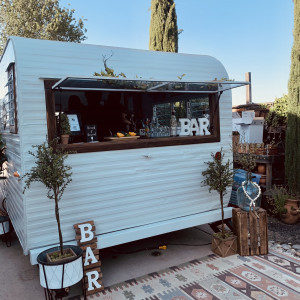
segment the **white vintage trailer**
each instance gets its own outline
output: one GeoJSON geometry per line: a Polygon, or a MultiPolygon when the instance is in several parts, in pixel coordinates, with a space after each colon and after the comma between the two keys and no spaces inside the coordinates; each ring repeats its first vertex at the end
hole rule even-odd
{"type": "MultiPolygon", "coordinates": [[[[186,97],[206,97],[211,136],[186,136],[144,139],[127,142],[112,141],[95,143],[70,144],[68,149],[78,151],[68,156],[68,164],[72,165],[73,180],[66,190],[60,205],[60,211],[64,241],[70,244],[75,243],[74,224],[94,219],[98,236],[98,248],[103,248],[181,229],[216,221],[221,219],[219,196],[216,192],[209,193],[208,188],[200,185],[203,178],[201,174],[205,167],[204,162],[211,159],[210,154],[223,148],[230,159],[232,121],[231,116],[231,88],[249,83],[214,80],[228,77],[225,69],[219,61],[209,56],[167,53],[111,47],[11,37],[7,43],[0,61],[0,98],[3,102],[1,108],[1,132],[7,146],[8,165],[7,196],[7,209],[25,255],[31,254],[31,262],[36,264],[36,255],[42,250],[58,243],[57,227],[53,209],[54,203],[47,198],[43,185],[36,183],[23,194],[24,183],[13,176],[13,172],[17,171],[22,175],[32,167],[33,159],[28,153],[32,146],[44,142],[47,135],[51,137],[55,134],[55,102],[60,97],[66,97],[73,93],[82,96],[86,91],[111,92],[115,88],[108,88],[111,81],[122,85],[121,92],[131,92],[136,94],[161,95],[173,93],[177,100],[186,97]],[[103,59],[117,74],[122,72],[126,74],[126,79],[96,82],[93,73],[104,70],[103,59]],[[144,87],[134,90],[132,82],[144,87]],[[183,86],[184,90],[175,90],[178,84],[183,86]],[[178,80],[182,73],[186,75],[178,80]]],[[[231,209],[225,209],[225,217],[231,217],[231,209]]],[[[224,204],[228,204],[229,193],[224,204]]]]}

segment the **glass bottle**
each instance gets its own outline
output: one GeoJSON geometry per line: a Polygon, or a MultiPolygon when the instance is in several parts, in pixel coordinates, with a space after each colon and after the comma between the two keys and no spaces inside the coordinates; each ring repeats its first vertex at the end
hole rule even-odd
{"type": "Polygon", "coordinates": [[[177,134],[176,135],[177,127],[177,122],[175,114],[175,113],[174,109],[172,112],[170,124],[170,135],[172,136],[176,136],[177,134]]]}
{"type": "Polygon", "coordinates": [[[147,117],[145,125],[145,137],[149,137],[150,131],[149,119],[147,117]]]}
{"type": "Polygon", "coordinates": [[[260,208],[261,204],[261,192],[259,188],[250,180],[249,179],[245,181],[244,180],[244,185],[241,185],[237,190],[237,198],[238,204],[241,209],[245,211],[250,211],[251,199],[255,199],[259,193],[260,193],[259,197],[254,201],[255,205],[254,208],[252,205],[251,209],[257,210],[260,208]]]}

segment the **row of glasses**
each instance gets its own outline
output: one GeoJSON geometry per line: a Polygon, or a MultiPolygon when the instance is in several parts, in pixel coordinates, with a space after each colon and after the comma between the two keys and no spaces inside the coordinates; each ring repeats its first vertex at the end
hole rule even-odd
{"type": "Polygon", "coordinates": [[[168,126],[163,126],[157,125],[159,126],[151,126],[149,133],[149,136],[153,138],[166,137],[170,136],[170,127],[168,126]]]}

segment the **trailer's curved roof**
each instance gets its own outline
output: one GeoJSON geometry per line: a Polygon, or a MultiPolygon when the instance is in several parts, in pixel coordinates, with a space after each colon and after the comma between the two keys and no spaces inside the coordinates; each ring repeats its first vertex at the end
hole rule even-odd
{"type": "Polygon", "coordinates": [[[207,55],[198,55],[142,50],[97,45],[83,44],[55,41],[33,39],[18,37],[10,37],[8,42],[13,44],[15,55],[15,60],[17,71],[22,72],[33,72],[40,78],[57,78],[59,79],[70,76],[75,77],[86,77],[93,76],[95,72],[99,72],[104,71],[104,60],[106,59],[107,66],[113,69],[116,74],[123,73],[129,78],[137,78],[161,80],[177,80],[185,73],[184,80],[191,81],[211,81],[211,80],[228,78],[228,74],[219,60],[207,55]]]}

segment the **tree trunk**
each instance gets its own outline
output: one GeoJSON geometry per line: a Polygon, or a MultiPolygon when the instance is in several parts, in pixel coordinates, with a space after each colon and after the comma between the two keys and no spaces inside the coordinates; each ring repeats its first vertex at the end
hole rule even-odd
{"type": "Polygon", "coordinates": [[[57,222],[59,238],[60,250],[62,256],[63,254],[63,241],[61,229],[60,222],[59,210],[58,205],[58,200],[57,193],[55,193],[55,213],[57,222]]]}
{"type": "Polygon", "coordinates": [[[225,234],[224,223],[224,214],[223,199],[223,194],[221,191],[220,196],[221,207],[222,215],[222,228],[221,226],[222,230],[222,237],[225,238],[225,234]]]}

